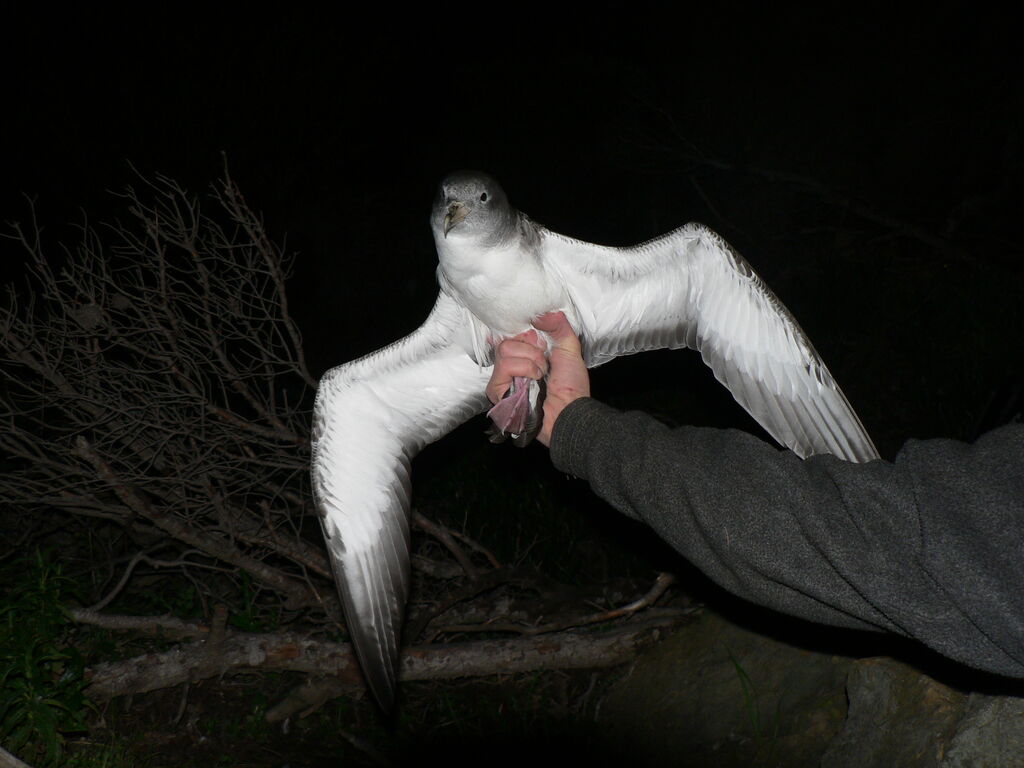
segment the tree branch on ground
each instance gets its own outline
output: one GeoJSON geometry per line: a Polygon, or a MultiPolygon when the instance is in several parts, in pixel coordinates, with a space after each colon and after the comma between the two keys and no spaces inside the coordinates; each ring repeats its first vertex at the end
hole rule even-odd
{"type": "MultiPolygon", "coordinates": [[[[219,643],[201,641],[178,646],[162,653],[151,653],[125,660],[96,665],[87,672],[90,695],[99,700],[160,689],[219,676],[233,670],[287,670],[334,678],[339,686],[355,691],[365,688],[351,645],[323,640],[295,632],[253,634],[228,631],[219,643]]],[[[599,668],[621,664],[634,657],[638,650],[657,638],[656,630],[681,622],[681,614],[624,623],[600,632],[564,632],[551,635],[458,643],[413,646],[402,651],[400,679],[410,681],[520,673],[548,669],[599,668]]]]}

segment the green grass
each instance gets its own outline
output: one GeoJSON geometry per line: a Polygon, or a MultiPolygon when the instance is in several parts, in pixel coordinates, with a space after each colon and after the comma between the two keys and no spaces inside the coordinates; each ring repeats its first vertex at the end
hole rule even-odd
{"type": "Polygon", "coordinates": [[[104,742],[95,743],[91,742],[83,742],[72,745],[65,757],[62,768],[143,768],[146,764],[141,762],[132,754],[128,742],[117,738],[112,738],[104,742]]]}
{"type": "Polygon", "coordinates": [[[757,750],[755,764],[769,764],[777,746],[780,726],[780,717],[777,709],[772,718],[770,726],[762,719],[761,707],[757,691],[749,674],[731,650],[727,649],[728,656],[736,672],[742,695],[745,709],[750,724],[752,737],[757,750]]]}
{"type": "Polygon", "coordinates": [[[85,659],[71,642],[72,627],[61,607],[63,595],[70,592],[72,585],[47,553],[37,552],[8,564],[0,578],[8,587],[0,614],[0,739],[8,750],[39,767],[62,765],[68,737],[87,732],[86,718],[91,706],[85,694],[85,659]]]}

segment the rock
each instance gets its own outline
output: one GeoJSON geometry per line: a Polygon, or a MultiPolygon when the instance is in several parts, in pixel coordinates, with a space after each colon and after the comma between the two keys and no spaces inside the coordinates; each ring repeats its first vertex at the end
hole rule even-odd
{"type": "Polygon", "coordinates": [[[965,712],[958,725],[944,760],[940,764],[941,768],[979,768],[985,766],[1024,766],[1024,698],[1007,696],[991,696],[977,693],[970,695],[965,712]]]}
{"type": "Polygon", "coordinates": [[[846,710],[845,679],[852,660],[827,654],[811,652],[746,630],[707,610],[699,621],[676,632],[638,660],[629,673],[609,691],[598,713],[612,752],[628,757],[630,765],[756,766],[760,765],[815,766],[842,725],[846,710]]]}
{"type": "Polygon", "coordinates": [[[857,661],[852,667],[847,684],[849,711],[843,728],[830,745],[821,762],[822,768],[892,768],[902,766],[938,767],[966,706],[966,696],[893,659],[881,658],[857,661]]]}
{"type": "MultiPolygon", "coordinates": [[[[645,654],[608,691],[597,714],[605,755],[629,765],[814,767],[829,768],[988,768],[1024,768],[1024,685],[987,676],[953,665],[925,664],[942,681],[890,657],[854,658],[812,651],[744,629],[707,610],[698,621],[672,634],[645,654]]],[[[869,647],[871,638],[858,638],[853,647],[869,647]]]]}
{"type": "Polygon", "coordinates": [[[884,658],[860,660],[853,665],[848,679],[849,714],[841,732],[834,740],[822,760],[822,768],[917,766],[928,768],[983,768],[989,767],[1024,768],[1024,698],[1014,695],[967,694],[954,689],[898,661],[884,658]]]}

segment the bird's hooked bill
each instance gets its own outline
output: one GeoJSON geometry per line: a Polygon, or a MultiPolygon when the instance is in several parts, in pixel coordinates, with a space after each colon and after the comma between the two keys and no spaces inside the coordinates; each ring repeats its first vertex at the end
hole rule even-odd
{"type": "Polygon", "coordinates": [[[445,238],[452,228],[465,219],[469,212],[468,208],[463,203],[455,201],[449,205],[443,221],[443,230],[445,238]]]}

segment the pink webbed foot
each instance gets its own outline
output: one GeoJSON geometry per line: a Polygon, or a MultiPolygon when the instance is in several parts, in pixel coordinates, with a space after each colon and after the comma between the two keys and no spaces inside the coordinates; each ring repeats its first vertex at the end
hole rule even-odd
{"type": "Polygon", "coordinates": [[[505,397],[488,411],[488,415],[500,432],[515,436],[522,433],[525,429],[530,406],[529,399],[529,379],[522,377],[515,377],[511,387],[505,397]]]}
{"type": "Polygon", "coordinates": [[[532,380],[525,377],[514,377],[511,388],[503,399],[489,410],[487,415],[495,423],[491,438],[492,442],[502,442],[510,435],[513,439],[514,443],[519,446],[525,445],[531,441],[542,425],[542,382],[536,382],[541,389],[533,404],[530,397],[532,380]]]}

